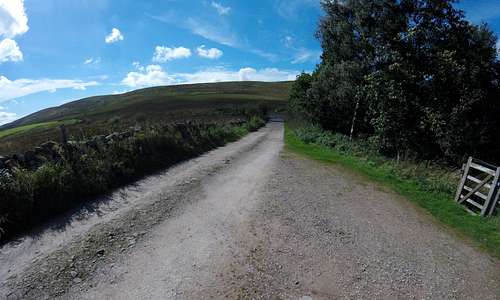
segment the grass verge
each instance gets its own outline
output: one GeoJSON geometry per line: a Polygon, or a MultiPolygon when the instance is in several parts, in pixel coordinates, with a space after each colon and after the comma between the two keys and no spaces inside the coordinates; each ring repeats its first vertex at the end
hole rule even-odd
{"type": "Polygon", "coordinates": [[[370,180],[388,187],[426,210],[439,221],[455,230],[459,235],[471,239],[476,246],[488,252],[497,258],[500,258],[500,217],[493,217],[485,218],[471,215],[466,212],[453,201],[453,196],[450,192],[438,191],[423,187],[419,178],[405,178],[395,175],[393,171],[382,164],[376,163],[368,157],[362,157],[343,152],[334,148],[316,144],[308,144],[299,139],[292,129],[287,126],[285,132],[285,138],[286,148],[292,152],[308,157],[321,162],[341,165],[365,176],[370,180]]]}

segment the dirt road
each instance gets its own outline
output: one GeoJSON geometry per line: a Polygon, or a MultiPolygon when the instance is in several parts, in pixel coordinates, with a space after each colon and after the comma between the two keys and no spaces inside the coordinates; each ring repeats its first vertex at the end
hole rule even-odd
{"type": "Polygon", "coordinates": [[[40,260],[9,279],[0,291],[10,298],[115,299],[204,299],[208,298],[249,299],[500,299],[500,267],[498,261],[470,246],[403,199],[341,168],[323,165],[283,151],[283,127],[281,123],[272,123],[265,128],[239,141],[161,174],[153,187],[139,184],[135,197],[144,197],[144,201],[104,222],[60,245],[40,260]],[[161,184],[167,178],[176,178],[161,184]]]}

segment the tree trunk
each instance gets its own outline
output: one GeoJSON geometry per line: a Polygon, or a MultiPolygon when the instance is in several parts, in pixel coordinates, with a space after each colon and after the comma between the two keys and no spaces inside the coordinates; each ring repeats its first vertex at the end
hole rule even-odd
{"type": "Polygon", "coordinates": [[[357,114],[357,112],[359,107],[359,103],[360,101],[361,100],[357,99],[355,110],[353,116],[351,127],[349,138],[349,139],[351,142],[354,134],[355,125],[357,114]]]}

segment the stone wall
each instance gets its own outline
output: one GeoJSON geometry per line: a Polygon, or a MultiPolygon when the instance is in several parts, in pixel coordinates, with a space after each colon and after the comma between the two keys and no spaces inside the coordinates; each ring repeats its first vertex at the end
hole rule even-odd
{"type": "MultiPolygon", "coordinates": [[[[50,162],[57,162],[64,158],[65,149],[68,147],[79,147],[84,146],[96,150],[106,148],[109,144],[129,138],[142,131],[142,127],[135,126],[126,131],[120,132],[114,132],[108,135],[98,135],[83,141],[74,141],[70,140],[67,145],[51,141],[46,142],[24,153],[15,154],[10,156],[0,156],[0,174],[8,173],[17,168],[21,168],[31,170],[35,170],[45,163],[50,162]]],[[[190,122],[188,123],[181,123],[166,125],[171,129],[178,130],[184,140],[189,140],[191,136],[190,130],[195,126],[203,126],[205,127],[216,126],[216,124],[194,124],[190,122]]],[[[237,120],[230,123],[230,125],[241,125],[246,122],[243,120],[237,120]]]]}

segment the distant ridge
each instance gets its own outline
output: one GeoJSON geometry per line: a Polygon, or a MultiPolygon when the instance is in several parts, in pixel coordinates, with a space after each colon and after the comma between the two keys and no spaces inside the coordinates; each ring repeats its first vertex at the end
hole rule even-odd
{"type": "Polygon", "coordinates": [[[244,98],[245,95],[252,96],[259,96],[264,99],[269,100],[278,100],[285,101],[288,97],[288,93],[291,82],[268,82],[245,81],[241,82],[231,82],[209,83],[176,85],[172,86],[162,86],[146,88],[136,90],[122,94],[97,96],[89,97],[77,100],[55,107],[44,109],[7,124],[0,126],[0,130],[13,128],[30,124],[54,121],[74,118],[87,117],[132,109],[139,106],[145,112],[155,108],[153,104],[182,96],[189,97],[189,95],[211,95],[210,99],[221,95],[221,99],[237,95],[244,98]]]}

